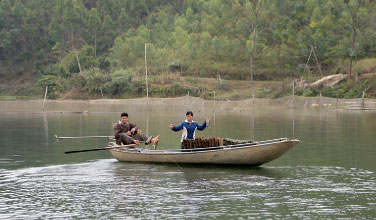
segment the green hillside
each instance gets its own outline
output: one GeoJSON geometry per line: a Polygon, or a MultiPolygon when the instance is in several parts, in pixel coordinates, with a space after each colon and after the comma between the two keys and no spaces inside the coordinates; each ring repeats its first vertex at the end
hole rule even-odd
{"type": "Polygon", "coordinates": [[[147,63],[150,80],[150,95],[156,97],[168,97],[188,94],[209,98],[211,90],[216,90],[226,99],[240,99],[250,97],[250,88],[251,70],[256,81],[256,97],[278,97],[287,94],[287,87],[294,78],[311,80],[330,74],[348,74],[348,79],[333,88],[306,88],[296,92],[301,95],[313,96],[319,93],[345,98],[357,97],[360,91],[366,91],[368,97],[376,97],[376,84],[374,77],[361,77],[361,74],[375,73],[376,40],[376,2],[371,0],[293,0],[109,0],[105,1],[95,0],[0,0],[0,96],[41,96],[48,85],[48,98],[67,98],[88,99],[101,97],[115,98],[141,97],[146,95],[145,74],[145,45],[147,54],[147,63]]]}

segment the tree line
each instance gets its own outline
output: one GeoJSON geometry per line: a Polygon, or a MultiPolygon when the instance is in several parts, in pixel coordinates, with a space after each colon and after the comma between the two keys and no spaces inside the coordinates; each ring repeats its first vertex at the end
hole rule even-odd
{"type": "Polygon", "coordinates": [[[0,78],[19,77],[26,74],[33,75],[41,87],[48,85],[58,91],[77,89],[88,93],[97,92],[114,95],[129,92],[137,94],[145,89],[143,79],[139,75],[145,71],[144,49],[146,43],[148,68],[151,75],[159,75],[171,72],[179,72],[184,76],[207,77],[221,77],[225,79],[250,79],[250,67],[253,71],[255,79],[279,79],[287,77],[300,77],[306,73],[308,64],[316,73],[315,65],[319,63],[324,74],[335,73],[348,73],[350,79],[357,70],[351,70],[352,60],[375,57],[376,47],[376,3],[372,0],[109,0],[105,1],[95,0],[0,0],[0,78]],[[307,63],[307,59],[313,47],[318,61],[312,59],[307,63]]]}

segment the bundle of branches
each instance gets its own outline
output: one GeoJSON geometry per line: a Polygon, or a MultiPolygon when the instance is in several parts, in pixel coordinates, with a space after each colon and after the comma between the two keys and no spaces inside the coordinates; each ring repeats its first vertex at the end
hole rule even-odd
{"type": "Polygon", "coordinates": [[[183,143],[184,149],[203,148],[221,146],[223,146],[223,141],[221,138],[215,137],[207,138],[201,137],[197,137],[199,138],[187,140],[183,140],[183,143]]]}
{"type": "Polygon", "coordinates": [[[183,144],[184,148],[185,149],[204,148],[220,146],[232,145],[239,144],[250,143],[254,141],[250,140],[240,140],[225,138],[211,137],[209,138],[199,137],[193,140],[192,139],[188,140],[183,140],[183,144]]]}

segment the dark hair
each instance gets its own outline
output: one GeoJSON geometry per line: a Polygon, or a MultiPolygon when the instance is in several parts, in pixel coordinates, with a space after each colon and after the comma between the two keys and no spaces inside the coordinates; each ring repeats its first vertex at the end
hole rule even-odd
{"type": "Polygon", "coordinates": [[[187,111],[186,116],[189,115],[193,116],[193,112],[191,111],[187,111]]]}
{"type": "Polygon", "coordinates": [[[122,113],[121,112],[121,117],[125,117],[124,116],[128,117],[128,113],[124,113],[126,112],[122,113]]]}

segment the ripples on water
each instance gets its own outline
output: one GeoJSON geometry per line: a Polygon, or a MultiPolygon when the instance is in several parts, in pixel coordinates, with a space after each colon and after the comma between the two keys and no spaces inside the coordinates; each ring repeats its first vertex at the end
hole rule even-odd
{"type": "Polygon", "coordinates": [[[337,167],[263,167],[259,168],[214,166],[185,166],[129,163],[121,163],[110,159],[84,163],[13,170],[0,170],[0,218],[7,219],[44,218],[55,219],[61,217],[65,218],[104,219],[111,218],[170,219],[195,218],[206,219],[241,218],[239,219],[256,218],[368,218],[375,217],[374,211],[376,207],[376,191],[375,174],[370,171],[337,167]]]}

